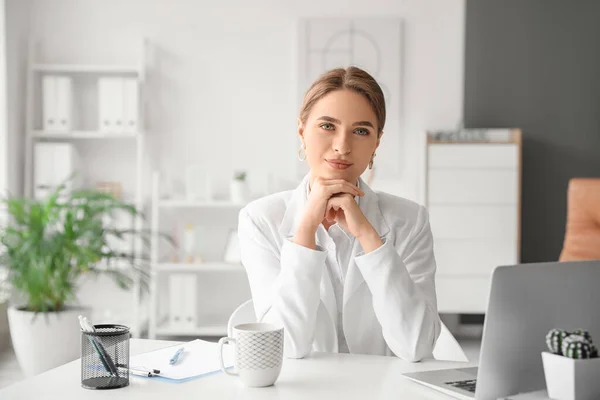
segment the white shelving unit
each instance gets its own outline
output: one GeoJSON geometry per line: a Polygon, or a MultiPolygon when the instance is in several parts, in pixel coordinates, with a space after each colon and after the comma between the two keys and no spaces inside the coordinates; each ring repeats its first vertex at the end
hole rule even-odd
{"type": "MultiPolygon", "coordinates": [[[[33,171],[34,163],[33,156],[34,144],[38,142],[96,140],[134,140],[135,173],[134,204],[138,210],[142,210],[144,205],[143,192],[143,179],[146,132],[144,125],[144,106],[145,102],[144,93],[144,85],[146,81],[146,67],[148,56],[148,42],[143,38],[140,43],[140,56],[136,63],[131,65],[73,64],[48,64],[36,59],[36,40],[31,38],[29,42],[26,96],[26,129],[25,152],[25,196],[33,196],[33,171]],[[36,116],[41,113],[41,108],[36,101],[37,96],[41,96],[40,81],[44,75],[58,75],[93,79],[106,76],[119,76],[137,79],[139,86],[138,128],[136,132],[128,133],[107,133],[95,130],[73,130],[63,133],[45,132],[40,126],[36,126],[36,116]]],[[[133,336],[139,337],[148,320],[144,321],[141,305],[141,282],[136,278],[132,292],[132,312],[129,323],[133,336]]],[[[138,239],[134,245],[134,250],[140,256],[142,248],[142,242],[138,239]]],[[[134,221],[135,229],[142,229],[143,220],[139,218],[134,221]]]]}
{"type": "MultiPolygon", "coordinates": [[[[222,261],[208,261],[200,263],[175,263],[162,261],[159,248],[159,232],[161,232],[161,215],[165,213],[174,214],[187,213],[196,211],[223,212],[233,212],[244,207],[245,203],[240,203],[225,201],[191,201],[183,199],[159,199],[159,174],[155,172],[152,177],[152,195],[151,228],[153,235],[151,241],[151,263],[152,267],[150,289],[149,337],[153,339],[159,336],[222,336],[226,335],[228,317],[233,308],[251,297],[245,271],[241,263],[230,263],[222,261]],[[217,282],[202,302],[199,297],[200,293],[195,293],[194,297],[185,300],[196,302],[197,306],[207,305],[208,309],[201,309],[197,312],[198,317],[195,326],[183,326],[171,325],[169,315],[160,314],[159,303],[164,303],[163,299],[165,282],[171,273],[196,273],[200,277],[210,276],[217,282]],[[242,282],[245,287],[233,289],[227,285],[231,282],[233,276],[237,282],[242,282]],[[237,303],[233,300],[236,296],[240,297],[237,303]],[[218,277],[229,277],[222,280],[218,277]],[[225,306],[223,302],[231,302],[225,306]]],[[[167,292],[167,302],[170,297],[167,292]]]]}
{"type": "Polygon", "coordinates": [[[50,73],[92,73],[105,75],[107,74],[143,76],[144,72],[139,65],[106,65],[96,64],[98,65],[90,64],[31,64],[31,70],[35,72],[50,73]]]}

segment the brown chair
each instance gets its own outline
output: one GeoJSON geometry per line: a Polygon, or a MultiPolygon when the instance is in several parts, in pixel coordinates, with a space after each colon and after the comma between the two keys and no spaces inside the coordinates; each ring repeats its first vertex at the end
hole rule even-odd
{"type": "Polygon", "coordinates": [[[600,259],[600,178],[575,178],[570,180],[568,189],[567,206],[567,217],[565,238],[563,248],[559,260],[564,261],[587,260],[600,259]]]}

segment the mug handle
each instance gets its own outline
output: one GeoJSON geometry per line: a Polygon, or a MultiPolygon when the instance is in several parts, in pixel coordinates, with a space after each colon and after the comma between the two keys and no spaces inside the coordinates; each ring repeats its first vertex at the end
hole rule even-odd
{"type": "Polygon", "coordinates": [[[219,359],[221,367],[221,370],[228,375],[233,376],[237,376],[240,375],[236,372],[232,372],[225,368],[223,357],[223,346],[226,344],[232,343],[235,345],[237,345],[236,339],[229,337],[224,337],[220,339],[218,343],[219,347],[219,359]]]}

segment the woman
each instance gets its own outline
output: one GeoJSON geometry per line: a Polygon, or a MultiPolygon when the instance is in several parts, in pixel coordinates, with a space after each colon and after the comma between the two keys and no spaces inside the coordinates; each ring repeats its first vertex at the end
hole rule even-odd
{"type": "Polygon", "coordinates": [[[312,85],[305,95],[298,122],[298,134],[302,143],[298,157],[308,162],[310,172],[295,190],[274,194],[252,202],[240,212],[238,230],[242,260],[247,272],[258,322],[277,322],[285,327],[284,351],[287,357],[302,358],[311,351],[340,352],[397,356],[408,361],[416,361],[431,355],[441,327],[437,309],[434,278],[436,268],[430,226],[425,208],[405,199],[371,190],[360,177],[367,167],[372,168],[376,150],[379,145],[385,121],[384,95],[379,85],[367,72],[355,67],[328,71],[312,85]]]}

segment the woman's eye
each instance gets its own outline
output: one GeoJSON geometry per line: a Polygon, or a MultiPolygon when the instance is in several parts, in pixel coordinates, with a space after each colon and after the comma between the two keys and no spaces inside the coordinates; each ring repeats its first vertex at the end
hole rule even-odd
{"type": "Polygon", "coordinates": [[[367,136],[365,135],[369,135],[369,131],[367,129],[361,128],[359,128],[355,130],[356,133],[360,135],[367,136]]]}
{"type": "Polygon", "coordinates": [[[334,128],[334,126],[332,124],[328,123],[324,123],[320,125],[320,127],[326,130],[333,130],[334,128]]]}

